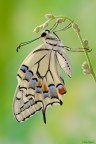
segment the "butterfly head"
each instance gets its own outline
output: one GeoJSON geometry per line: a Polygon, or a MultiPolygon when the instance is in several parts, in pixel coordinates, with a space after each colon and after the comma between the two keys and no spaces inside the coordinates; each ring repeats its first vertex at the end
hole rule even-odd
{"type": "Polygon", "coordinates": [[[45,30],[45,31],[41,33],[41,37],[43,38],[47,37],[50,33],[50,31],[49,30],[45,30]]]}
{"type": "Polygon", "coordinates": [[[43,42],[46,44],[46,43],[48,44],[52,43],[50,44],[54,44],[57,45],[55,44],[60,43],[59,39],[48,30],[45,30],[45,31],[41,33],[41,37],[43,42]]]}

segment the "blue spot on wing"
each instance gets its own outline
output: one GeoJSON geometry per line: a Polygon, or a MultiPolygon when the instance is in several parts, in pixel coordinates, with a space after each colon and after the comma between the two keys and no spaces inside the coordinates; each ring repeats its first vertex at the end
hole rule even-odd
{"type": "Polygon", "coordinates": [[[28,67],[24,65],[22,65],[21,70],[25,73],[28,69],[28,67]]]}
{"type": "Polygon", "coordinates": [[[49,95],[48,91],[43,91],[44,98],[50,97],[49,96],[49,95]]]}
{"type": "Polygon", "coordinates": [[[54,84],[50,84],[49,87],[49,89],[50,97],[53,98],[59,99],[58,96],[55,85],[54,84]]]}
{"type": "Polygon", "coordinates": [[[54,86],[56,85],[52,84],[50,86],[49,84],[49,89],[52,90],[56,87],[54,86]]]}
{"type": "Polygon", "coordinates": [[[37,83],[37,79],[35,78],[33,79],[32,80],[32,84],[36,84],[37,83]]]}
{"type": "Polygon", "coordinates": [[[37,86],[36,89],[37,94],[38,93],[42,93],[42,89],[41,86],[37,86]]]}
{"type": "Polygon", "coordinates": [[[41,87],[37,87],[37,90],[40,91],[43,89],[41,87]]]}
{"type": "Polygon", "coordinates": [[[43,94],[48,94],[48,91],[43,91],[43,94]]]}
{"type": "Polygon", "coordinates": [[[31,76],[33,76],[33,72],[32,71],[28,71],[29,76],[33,77],[31,76]]]}

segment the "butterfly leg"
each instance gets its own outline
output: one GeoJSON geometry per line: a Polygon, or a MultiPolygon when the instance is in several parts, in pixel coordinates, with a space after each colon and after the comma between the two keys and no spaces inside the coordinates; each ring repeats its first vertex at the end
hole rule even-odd
{"type": "Polygon", "coordinates": [[[64,47],[67,51],[76,52],[86,52],[84,51],[91,52],[92,50],[93,49],[85,48],[71,48],[67,46],[64,46],[64,47]]]}

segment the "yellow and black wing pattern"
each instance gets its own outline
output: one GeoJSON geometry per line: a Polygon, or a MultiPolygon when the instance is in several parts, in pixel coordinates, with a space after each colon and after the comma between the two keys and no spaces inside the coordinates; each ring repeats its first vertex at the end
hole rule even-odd
{"type": "Polygon", "coordinates": [[[18,85],[15,94],[13,105],[13,109],[15,117],[18,122],[22,122],[24,121],[35,114],[37,112],[41,110],[42,110],[43,118],[45,124],[46,122],[46,110],[48,106],[50,106],[54,104],[58,104],[62,105],[63,104],[62,97],[66,92],[65,86],[64,85],[64,81],[60,74],[59,70],[59,66],[64,69],[66,73],[70,76],[70,65],[68,61],[67,60],[66,56],[58,51],[46,48],[44,44],[43,44],[39,46],[39,47],[29,54],[22,64],[19,70],[18,71],[17,77],[18,79],[18,85]]]}

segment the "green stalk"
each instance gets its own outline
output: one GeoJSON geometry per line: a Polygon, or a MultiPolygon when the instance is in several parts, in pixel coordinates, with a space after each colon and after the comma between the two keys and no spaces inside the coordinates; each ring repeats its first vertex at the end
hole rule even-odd
{"type": "MultiPolygon", "coordinates": [[[[89,55],[86,49],[85,52],[90,68],[91,69],[91,73],[96,83],[96,76],[93,69],[90,59],[89,55]]],[[[85,48],[82,37],[81,36],[80,32],[77,32],[77,33],[82,45],[83,45],[83,48],[85,48]]]]}
{"type": "MultiPolygon", "coordinates": [[[[96,83],[96,76],[93,69],[90,59],[89,55],[86,49],[85,52],[90,68],[91,69],[91,73],[96,83]]],[[[80,32],[77,31],[77,34],[84,49],[85,49],[85,48],[82,37],[80,33],[80,32]]],[[[69,18],[65,16],[55,16],[55,18],[64,18],[66,21],[66,19],[69,20],[73,25],[74,21],[69,18]]]]}

